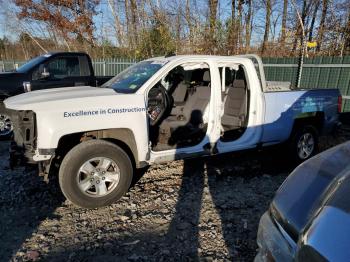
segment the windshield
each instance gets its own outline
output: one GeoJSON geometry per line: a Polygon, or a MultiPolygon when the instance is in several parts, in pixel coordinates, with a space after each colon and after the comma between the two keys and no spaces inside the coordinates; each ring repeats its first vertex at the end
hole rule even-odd
{"type": "Polygon", "coordinates": [[[120,93],[134,93],[164,65],[164,61],[144,61],[136,64],[128,68],[101,86],[107,88],[111,88],[120,93]]]}
{"type": "Polygon", "coordinates": [[[43,56],[39,56],[30,60],[26,63],[19,67],[16,71],[22,73],[26,73],[26,72],[34,67],[39,64],[43,62],[47,57],[43,56]]]}

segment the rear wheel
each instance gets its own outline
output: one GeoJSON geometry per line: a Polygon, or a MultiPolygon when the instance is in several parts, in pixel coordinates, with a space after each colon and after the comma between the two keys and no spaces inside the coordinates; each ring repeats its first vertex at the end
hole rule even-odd
{"type": "Polygon", "coordinates": [[[130,186],[133,174],[133,167],[129,157],[122,149],[113,143],[102,140],[91,140],[82,143],[73,148],[65,157],[60,168],[59,175],[59,181],[61,189],[66,198],[76,205],[85,208],[94,208],[106,206],[120,199],[126,193],[130,186]]]}
{"type": "Polygon", "coordinates": [[[290,148],[294,158],[299,162],[302,162],[308,159],[317,153],[318,149],[318,133],[316,129],[312,126],[310,125],[306,125],[308,126],[302,126],[299,130],[295,132],[293,136],[290,144],[290,148]]]}

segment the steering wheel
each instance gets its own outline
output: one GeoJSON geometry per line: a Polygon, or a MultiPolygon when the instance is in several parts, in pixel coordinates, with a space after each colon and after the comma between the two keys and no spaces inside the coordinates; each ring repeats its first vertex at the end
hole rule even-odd
{"type": "Polygon", "coordinates": [[[157,85],[152,88],[149,92],[148,97],[148,114],[150,118],[150,125],[153,126],[157,125],[162,119],[168,108],[171,100],[170,99],[167,91],[164,86],[160,83],[157,84],[157,85]]]}

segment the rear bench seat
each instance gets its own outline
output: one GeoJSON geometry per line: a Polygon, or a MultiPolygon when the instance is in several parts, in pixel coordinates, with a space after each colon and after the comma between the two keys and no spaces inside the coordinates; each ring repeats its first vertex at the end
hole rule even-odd
{"type": "MultiPolygon", "coordinates": [[[[187,100],[183,106],[176,106],[171,112],[171,116],[165,119],[160,126],[160,132],[164,133],[172,129],[177,127],[186,125],[190,120],[192,112],[193,111],[197,110],[201,112],[203,117],[207,111],[207,107],[209,103],[211,91],[210,86],[210,75],[208,70],[203,75],[203,82],[209,83],[207,84],[209,85],[197,86],[192,94],[188,94],[187,100]]],[[[174,100],[175,105],[182,99],[184,91],[178,91],[174,91],[175,97],[173,94],[174,100]]],[[[177,86],[181,88],[181,89],[184,87],[177,86]]]]}
{"type": "Polygon", "coordinates": [[[247,108],[247,97],[246,92],[247,90],[245,81],[242,79],[235,79],[231,87],[228,87],[226,90],[224,100],[224,112],[221,121],[224,131],[229,130],[236,129],[244,126],[247,108]]]}

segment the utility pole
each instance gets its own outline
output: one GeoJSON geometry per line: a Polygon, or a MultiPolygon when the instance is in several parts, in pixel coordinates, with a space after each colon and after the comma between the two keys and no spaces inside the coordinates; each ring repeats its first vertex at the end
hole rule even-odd
{"type": "Polygon", "coordinates": [[[295,1],[296,0],[293,0],[291,1],[293,6],[296,11],[298,18],[302,31],[301,47],[299,60],[298,65],[298,72],[296,82],[296,88],[300,88],[300,86],[302,74],[304,59],[304,57],[306,49],[306,41],[305,30],[303,21],[296,4],[295,1]]]}

